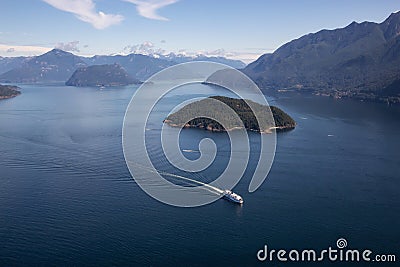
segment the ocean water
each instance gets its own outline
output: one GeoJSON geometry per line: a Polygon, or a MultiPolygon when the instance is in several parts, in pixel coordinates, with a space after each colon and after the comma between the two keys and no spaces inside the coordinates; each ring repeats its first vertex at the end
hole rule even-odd
{"type": "MultiPolygon", "coordinates": [[[[400,175],[399,108],[387,105],[309,96],[285,95],[269,99],[270,104],[277,105],[291,115],[299,123],[295,130],[278,134],[276,155],[271,171],[262,186],[255,193],[248,193],[247,189],[255,163],[259,141],[258,134],[250,133],[252,152],[248,170],[234,190],[246,200],[243,206],[235,205],[222,199],[200,208],[177,208],[158,202],[143,192],[131,177],[124,160],[121,141],[121,130],[125,110],[136,86],[107,89],[66,87],[58,85],[22,85],[22,96],[0,101],[0,266],[219,266],[223,265],[244,266],[281,266],[280,261],[258,262],[256,253],[266,245],[272,249],[311,249],[320,250],[336,246],[336,239],[346,238],[349,248],[369,249],[379,254],[396,254],[399,261],[400,229],[400,175]]],[[[205,137],[212,138],[219,150],[211,171],[191,177],[208,182],[226,166],[230,147],[226,134],[208,132],[196,129],[182,130],[180,143],[185,155],[194,160],[198,155],[198,142],[205,137]]],[[[154,113],[154,119],[149,125],[148,146],[157,167],[173,171],[160,154],[160,142],[157,128],[163,111],[189,97],[204,95],[227,94],[221,89],[199,85],[193,85],[186,89],[186,97],[179,94],[167,96],[154,113]]],[[[293,266],[309,266],[311,263],[292,263],[293,266]]],[[[354,265],[369,266],[365,262],[354,265]]]]}

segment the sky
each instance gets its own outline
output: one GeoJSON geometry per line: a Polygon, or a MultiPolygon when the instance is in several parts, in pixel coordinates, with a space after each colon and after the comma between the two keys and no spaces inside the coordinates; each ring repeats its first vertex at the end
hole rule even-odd
{"type": "Polygon", "coordinates": [[[83,56],[138,53],[149,54],[155,53],[166,54],[171,52],[189,55],[202,54],[212,56],[223,56],[249,63],[265,53],[271,53],[282,45],[305,34],[316,32],[322,29],[333,29],[343,27],[354,21],[359,22],[367,21],[382,22],[393,12],[400,10],[400,2],[392,0],[334,0],[280,0],[274,1],[262,0],[92,0],[0,0],[0,57],[40,55],[56,47],[83,56]]]}

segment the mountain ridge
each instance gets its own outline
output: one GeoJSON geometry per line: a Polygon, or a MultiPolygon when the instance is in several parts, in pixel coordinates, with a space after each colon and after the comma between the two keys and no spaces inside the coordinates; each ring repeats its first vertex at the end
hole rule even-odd
{"type": "Polygon", "coordinates": [[[400,95],[394,94],[390,100],[386,97],[382,98],[381,91],[400,77],[400,12],[393,13],[384,21],[380,23],[370,22],[353,22],[343,28],[331,30],[321,30],[315,33],[304,35],[281,46],[273,53],[263,55],[242,70],[251,78],[265,91],[289,90],[302,91],[309,91],[321,94],[327,94],[336,97],[353,97],[381,101],[400,102],[400,95]]]}
{"type": "Polygon", "coordinates": [[[39,56],[34,57],[22,63],[23,64],[0,75],[0,82],[13,83],[30,83],[43,82],[64,81],[69,78],[76,69],[80,67],[86,66],[86,63],[81,60],[80,57],[76,56],[71,53],[58,49],[54,49],[39,56]]]}
{"type": "Polygon", "coordinates": [[[175,56],[145,55],[140,54],[118,55],[106,56],[108,55],[99,55],[88,57],[77,56],[71,53],[56,48],[41,55],[33,57],[0,57],[0,82],[9,83],[34,83],[41,82],[41,83],[58,81],[59,82],[65,82],[77,68],[95,65],[114,64],[118,64],[124,68],[134,79],[144,81],[154,74],[161,70],[179,63],[202,60],[218,62],[238,67],[242,67],[246,65],[240,61],[228,59],[221,57],[208,57],[204,56],[200,57],[175,56]]]}

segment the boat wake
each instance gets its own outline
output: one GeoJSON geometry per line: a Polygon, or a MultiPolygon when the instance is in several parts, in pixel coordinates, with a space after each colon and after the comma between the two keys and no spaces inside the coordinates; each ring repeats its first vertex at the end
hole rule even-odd
{"type": "Polygon", "coordinates": [[[238,203],[242,205],[243,201],[242,197],[235,193],[229,190],[224,190],[222,189],[200,181],[183,176],[166,172],[160,170],[154,169],[138,164],[134,162],[129,162],[131,163],[138,167],[143,169],[149,172],[156,173],[157,173],[163,176],[167,176],[190,182],[202,186],[210,192],[217,194],[232,202],[238,203]]]}

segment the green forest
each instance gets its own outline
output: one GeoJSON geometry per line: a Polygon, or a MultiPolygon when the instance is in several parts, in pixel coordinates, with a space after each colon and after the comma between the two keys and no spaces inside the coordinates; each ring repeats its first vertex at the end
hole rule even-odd
{"type": "Polygon", "coordinates": [[[236,128],[240,128],[241,124],[235,119],[235,115],[228,111],[221,105],[219,105],[213,101],[208,101],[211,99],[217,100],[222,102],[234,110],[239,117],[245,129],[260,132],[267,132],[274,128],[279,131],[292,129],[296,126],[296,122],[286,113],[280,109],[274,106],[267,106],[256,103],[250,100],[237,99],[223,96],[213,96],[196,102],[191,103],[185,106],[178,111],[168,116],[164,121],[171,126],[182,127],[203,128],[212,131],[221,131],[232,130],[236,128]],[[220,118],[218,122],[210,118],[220,118]],[[253,111],[246,102],[246,101],[253,107],[253,111]],[[260,129],[259,124],[264,126],[260,129]],[[273,122],[271,117],[272,112],[273,122]],[[271,113],[268,112],[270,108],[271,113]],[[257,120],[256,115],[260,121],[257,120]]]}

